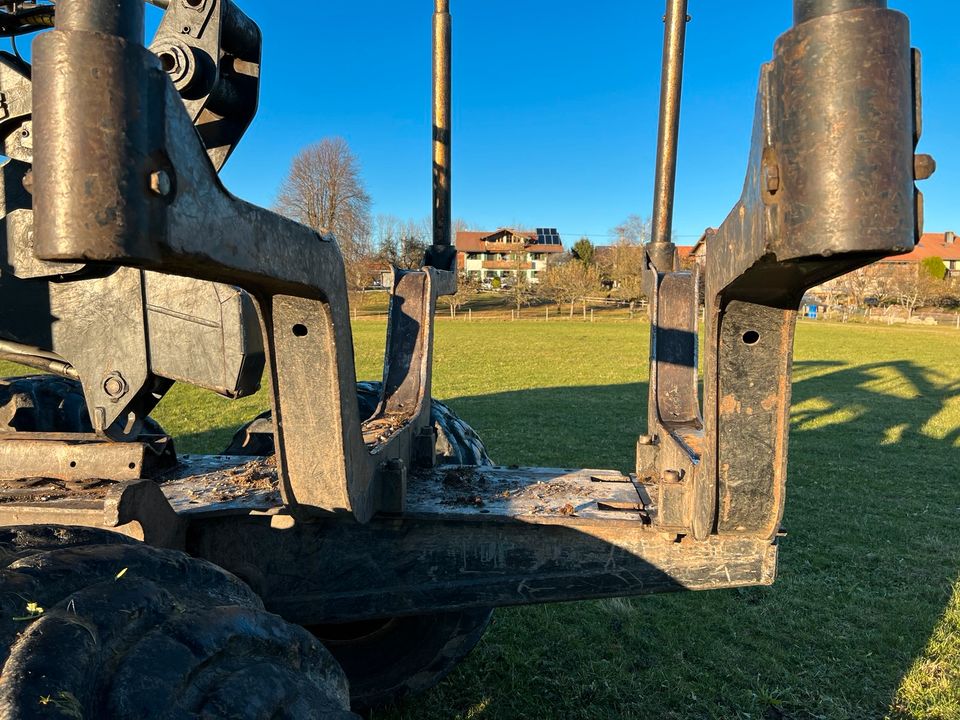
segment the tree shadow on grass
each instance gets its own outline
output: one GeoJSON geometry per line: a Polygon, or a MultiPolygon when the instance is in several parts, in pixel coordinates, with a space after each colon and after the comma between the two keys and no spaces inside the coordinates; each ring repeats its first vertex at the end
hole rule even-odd
{"type": "MultiPolygon", "coordinates": [[[[940,621],[960,571],[960,416],[947,404],[960,395],[960,381],[908,361],[854,366],[828,362],[796,362],[787,507],[784,523],[790,534],[781,546],[779,579],[773,587],[504,610],[476,653],[440,687],[377,718],[649,717],[870,718],[915,716],[924,712],[897,692],[940,621]]],[[[478,429],[496,462],[629,469],[635,437],[645,418],[645,385],[628,385],[539,389],[449,400],[450,404],[478,429]]]]}
{"type": "MultiPolygon", "coordinates": [[[[790,534],[781,546],[779,579],[773,587],[500,610],[486,639],[454,675],[435,690],[375,716],[379,718],[589,718],[670,717],[849,718],[912,717],[922,710],[898,695],[898,689],[939,623],[960,569],[960,473],[957,469],[960,420],[948,403],[960,394],[960,381],[911,362],[863,364],[806,361],[795,364],[787,507],[784,523],[790,534]]],[[[451,399],[447,402],[479,431],[495,460],[504,464],[631,469],[636,436],[645,428],[646,384],[546,388],[451,399]]],[[[191,442],[224,442],[234,428],[220,426],[191,437],[191,442]]]]}

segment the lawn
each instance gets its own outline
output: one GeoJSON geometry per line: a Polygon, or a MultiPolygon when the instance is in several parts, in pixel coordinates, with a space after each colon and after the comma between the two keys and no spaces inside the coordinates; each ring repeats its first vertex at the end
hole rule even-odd
{"type": "MultiPolygon", "coordinates": [[[[949,328],[883,327],[802,323],[797,335],[788,496],[778,582],[770,587],[498,610],[486,637],[467,661],[435,690],[375,716],[379,720],[462,718],[756,718],[765,720],[823,718],[960,718],[960,389],[960,332],[949,328]]],[[[630,469],[636,435],[643,430],[647,373],[646,324],[639,322],[474,322],[438,320],[434,390],[479,430],[496,462],[630,469]]],[[[185,450],[215,450],[225,445],[234,426],[266,404],[264,394],[231,404],[178,385],[154,414],[185,450]]],[[[378,377],[384,330],[383,322],[360,321],[355,333],[359,377],[378,377]]]]}

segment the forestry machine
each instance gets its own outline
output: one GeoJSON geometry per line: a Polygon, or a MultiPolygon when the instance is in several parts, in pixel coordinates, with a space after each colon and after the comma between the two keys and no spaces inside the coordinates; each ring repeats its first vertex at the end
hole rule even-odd
{"type": "Polygon", "coordinates": [[[785,490],[793,336],[804,290],[885,256],[912,249],[921,231],[922,199],[914,183],[933,172],[933,160],[915,153],[921,130],[919,53],[910,46],[908,19],[881,0],[794,0],[794,20],[761,70],[743,194],[722,224],[705,236],[706,256],[694,271],[679,270],[671,223],[687,1],[667,0],[652,241],[646,246],[651,328],[647,432],[637,440],[636,466],[614,470],[496,467],[473,431],[430,394],[437,297],[456,292],[456,250],[451,241],[451,19],[448,0],[434,0],[433,241],[421,270],[393,270],[382,383],[357,383],[343,258],[335,239],[230,195],[218,175],[255,116],[260,85],[261,30],[232,0],[149,0],[163,11],[154,40],[146,46],[144,0],[0,1],[0,36],[37,33],[28,62],[15,52],[0,52],[0,135],[6,157],[0,176],[0,358],[43,372],[0,382],[0,716],[114,718],[208,717],[342,718],[433,685],[475,646],[496,606],[771,584],[775,575],[785,490]],[[227,454],[182,456],[149,413],[178,380],[236,399],[257,391],[265,368],[272,410],[241,430],[227,454]],[[698,393],[701,307],[703,394],[698,393]]]}

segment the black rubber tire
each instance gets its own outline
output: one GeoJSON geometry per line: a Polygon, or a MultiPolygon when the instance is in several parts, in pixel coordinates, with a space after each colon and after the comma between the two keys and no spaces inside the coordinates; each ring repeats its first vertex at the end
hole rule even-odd
{"type": "MultiPolygon", "coordinates": [[[[93,430],[80,381],[53,375],[30,375],[19,377],[0,379],[0,432],[36,432],[91,433],[93,430]]],[[[165,435],[162,427],[152,418],[148,417],[144,420],[142,433],[148,435],[165,435]]]]}
{"type": "MultiPolygon", "coordinates": [[[[351,702],[354,709],[363,710],[392,704],[407,695],[422,692],[434,686],[454,668],[476,645],[490,622],[492,611],[489,607],[471,610],[403,617],[336,625],[317,625],[306,628],[321,639],[346,672],[350,684],[351,702]]],[[[479,436],[444,403],[432,400],[432,417],[438,436],[438,463],[446,465],[493,465],[479,436]]],[[[237,432],[225,454],[254,455],[271,455],[274,451],[271,414],[267,411],[237,432]]],[[[371,417],[379,400],[381,383],[357,383],[358,402],[361,418],[371,417]]]]}
{"type": "Polygon", "coordinates": [[[362,711],[394,704],[406,696],[423,692],[435,686],[472,651],[489,625],[493,611],[488,608],[395,618],[342,625],[307,626],[308,630],[320,639],[340,665],[349,679],[351,704],[355,710],[362,711]]]}
{"type": "Polygon", "coordinates": [[[52,526],[0,528],[0,718],[7,720],[74,717],[148,720],[152,718],[333,719],[356,718],[348,709],[348,690],[344,674],[328,651],[307,631],[263,610],[261,600],[241,580],[211,564],[177,552],[155,549],[104,530],[52,526]],[[31,613],[28,602],[42,607],[31,613]]]}

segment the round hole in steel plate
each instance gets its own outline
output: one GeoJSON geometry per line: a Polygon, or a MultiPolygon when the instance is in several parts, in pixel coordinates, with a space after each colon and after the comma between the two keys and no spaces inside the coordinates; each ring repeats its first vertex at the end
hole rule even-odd
{"type": "Polygon", "coordinates": [[[162,52],[159,56],[161,66],[164,72],[169,73],[176,69],[177,65],[176,57],[172,53],[166,52],[162,52]]]}
{"type": "Polygon", "coordinates": [[[753,330],[749,330],[743,333],[742,338],[743,343],[749,345],[753,345],[760,341],[760,335],[758,331],[753,330]]]}
{"type": "Polygon", "coordinates": [[[292,326],[292,331],[295,337],[303,337],[307,336],[308,332],[308,328],[303,324],[298,323],[292,326]]]}

